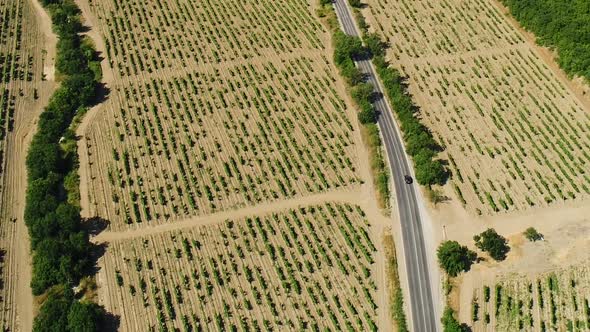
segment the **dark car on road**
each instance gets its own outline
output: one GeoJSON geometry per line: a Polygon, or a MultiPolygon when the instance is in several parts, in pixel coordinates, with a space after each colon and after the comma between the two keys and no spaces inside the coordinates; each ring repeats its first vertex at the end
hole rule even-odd
{"type": "Polygon", "coordinates": [[[413,182],[413,181],[412,177],[408,175],[404,175],[404,180],[406,184],[412,184],[413,182]]]}

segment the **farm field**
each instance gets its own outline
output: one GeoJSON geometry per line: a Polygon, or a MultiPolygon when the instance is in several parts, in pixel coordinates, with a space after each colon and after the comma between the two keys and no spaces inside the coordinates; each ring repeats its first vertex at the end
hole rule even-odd
{"type": "Polygon", "coordinates": [[[590,269],[587,263],[569,268],[546,273],[533,278],[515,275],[508,276],[494,284],[487,285],[474,291],[471,309],[472,326],[474,331],[587,331],[590,325],[590,269]]]}
{"type": "Polygon", "coordinates": [[[197,2],[128,2],[93,1],[81,6],[88,8],[102,37],[108,62],[105,77],[110,77],[108,98],[89,125],[84,140],[89,162],[85,166],[88,198],[88,214],[109,220],[111,230],[122,230],[149,222],[154,224],[315,193],[360,186],[356,153],[354,116],[344,101],[343,86],[334,67],[330,63],[329,34],[316,18],[311,3],[289,0],[280,5],[270,2],[224,0],[197,2]]]}
{"type": "Polygon", "coordinates": [[[121,315],[121,331],[131,331],[157,329],[161,331],[181,330],[188,331],[229,330],[291,330],[308,329],[318,331],[327,329],[376,330],[376,299],[377,287],[373,273],[376,251],[368,221],[360,207],[347,204],[330,202],[320,205],[307,206],[276,213],[222,221],[216,223],[111,242],[100,264],[99,280],[108,286],[100,289],[106,293],[105,305],[110,312],[121,315]]]}
{"type": "Polygon", "coordinates": [[[32,0],[0,1],[0,310],[0,329],[4,331],[23,330],[31,330],[33,309],[32,297],[29,285],[30,277],[28,235],[23,220],[26,179],[25,161],[27,146],[35,129],[34,122],[53,89],[53,45],[49,45],[46,28],[50,22],[43,22],[32,0]]]}
{"type": "MultiPolygon", "coordinates": [[[[29,0],[3,2],[0,6],[0,125],[0,177],[5,173],[5,166],[9,159],[6,158],[7,150],[7,139],[15,130],[18,125],[17,120],[20,114],[27,108],[32,107],[39,98],[41,85],[44,55],[41,49],[33,47],[41,40],[42,36],[36,23],[34,8],[29,0]]],[[[0,189],[0,196],[4,188],[3,185],[0,189]]]]}
{"type": "Polygon", "coordinates": [[[582,200],[588,198],[590,191],[590,175],[585,172],[590,159],[590,117],[588,100],[578,96],[570,86],[570,82],[561,78],[541,57],[535,46],[509,22],[500,9],[499,5],[491,0],[446,0],[441,2],[396,0],[368,0],[363,13],[374,31],[383,36],[390,45],[388,56],[392,64],[408,77],[409,89],[420,109],[420,117],[445,149],[441,156],[448,161],[453,177],[446,189],[451,193],[470,211],[477,214],[494,214],[501,211],[523,210],[565,201],[582,200]]]}

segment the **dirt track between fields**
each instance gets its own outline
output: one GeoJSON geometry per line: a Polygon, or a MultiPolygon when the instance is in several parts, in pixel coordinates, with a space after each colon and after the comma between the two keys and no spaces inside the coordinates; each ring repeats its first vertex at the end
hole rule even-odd
{"type": "Polygon", "coordinates": [[[20,84],[21,98],[17,99],[14,117],[14,129],[7,134],[4,155],[4,172],[1,176],[2,186],[0,209],[1,228],[0,233],[1,248],[6,251],[2,272],[4,280],[4,286],[2,291],[3,323],[4,329],[14,331],[31,331],[36,308],[30,286],[31,276],[31,262],[29,236],[24,220],[25,198],[27,185],[26,158],[28,147],[36,130],[37,119],[55,88],[54,78],[55,74],[54,62],[57,37],[52,33],[50,18],[37,0],[25,0],[24,5],[24,39],[21,50],[29,53],[33,60],[34,77],[32,81],[23,83],[16,81],[8,88],[16,88],[20,84]],[[36,89],[37,98],[33,97],[33,89],[36,89]]]}

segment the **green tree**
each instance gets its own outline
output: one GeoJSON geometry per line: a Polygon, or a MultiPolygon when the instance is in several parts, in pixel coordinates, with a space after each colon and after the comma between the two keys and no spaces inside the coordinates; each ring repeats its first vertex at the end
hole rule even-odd
{"type": "Polygon", "coordinates": [[[360,0],[348,0],[351,7],[359,8],[363,5],[362,4],[360,0]]]}
{"type": "Polygon", "coordinates": [[[354,100],[358,102],[361,101],[366,101],[371,102],[374,100],[374,96],[375,94],[373,86],[369,83],[362,83],[357,85],[352,88],[351,94],[354,100]]]}
{"type": "Polygon", "coordinates": [[[536,241],[543,239],[543,235],[537,231],[534,227],[528,227],[523,234],[528,240],[533,242],[536,241]]]}
{"type": "Polygon", "coordinates": [[[35,318],[33,326],[33,332],[62,332],[67,331],[68,317],[68,313],[73,296],[69,293],[65,295],[54,290],[49,292],[47,299],[43,303],[38,314],[35,318]]]}
{"type": "Polygon", "coordinates": [[[385,54],[386,45],[381,39],[379,35],[375,33],[369,33],[364,37],[364,41],[366,46],[370,53],[372,57],[383,57],[385,54]]]}
{"type": "Polygon", "coordinates": [[[419,153],[420,151],[425,149],[433,152],[438,149],[438,145],[435,141],[431,134],[427,131],[419,131],[414,133],[410,130],[414,128],[408,128],[409,132],[406,136],[406,149],[408,153],[413,156],[419,153]]]}
{"type": "Polygon", "coordinates": [[[432,152],[425,149],[418,154],[414,160],[416,173],[416,179],[420,185],[424,185],[443,184],[446,180],[448,176],[447,172],[445,168],[440,160],[435,160],[422,157],[422,154],[429,154],[432,152]]]}
{"type": "Polygon", "coordinates": [[[444,309],[444,312],[441,321],[443,325],[443,332],[465,332],[469,330],[467,326],[464,324],[460,324],[458,320],[454,317],[454,312],[452,308],[448,307],[444,309]]]}
{"type": "Polygon", "coordinates": [[[27,157],[26,163],[29,171],[28,175],[31,180],[34,180],[47,177],[49,173],[58,169],[60,165],[61,159],[59,153],[59,148],[58,144],[51,144],[31,144],[27,157]]]}
{"type": "Polygon", "coordinates": [[[73,292],[70,286],[56,287],[49,290],[47,298],[42,304],[39,313],[34,321],[33,332],[97,332],[103,330],[104,322],[106,315],[105,309],[95,303],[84,301],[81,302],[75,299],[73,292]]]}
{"type": "Polygon", "coordinates": [[[494,260],[499,261],[504,260],[506,256],[510,249],[505,238],[497,233],[494,229],[490,228],[478,235],[474,236],[475,245],[481,250],[489,253],[489,254],[494,260]]]}
{"type": "Polygon", "coordinates": [[[360,123],[363,124],[375,123],[377,119],[376,114],[372,106],[371,108],[361,110],[358,114],[358,118],[360,123]]]}
{"type": "Polygon", "coordinates": [[[439,264],[446,273],[453,277],[464,271],[468,271],[477,257],[476,253],[470,250],[466,246],[462,246],[456,241],[445,241],[438,247],[437,253],[439,264]]]}
{"type": "Polygon", "coordinates": [[[95,332],[101,331],[101,327],[104,325],[103,320],[106,315],[104,308],[96,304],[97,303],[75,301],[70,308],[67,318],[67,327],[68,331],[83,332],[95,332]]]}
{"type": "Polygon", "coordinates": [[[348,35],[343,32],[339,30],[334,35],[334,60],[337,65],[341,64],[348,59],[362,58],[367,56],[367,51],[363,45],[362,46],[362,41],[359,37],[348,35]]]}
{"type": "Polygon", "coordinates": [[[59,191],[59,185],[62,178],[57,174],[51,173],[45,178],[41,178],[31,181],[29,178],[29,184],[26,197],[27,204],[25,210],[25,220],[29,227],[33,224],[40,218],[53,211],[57,208],[58,204],[57,196],[59,191]]]}

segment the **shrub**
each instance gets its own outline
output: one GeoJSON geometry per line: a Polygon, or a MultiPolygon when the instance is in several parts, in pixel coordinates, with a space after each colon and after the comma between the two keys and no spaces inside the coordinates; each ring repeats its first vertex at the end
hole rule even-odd
{"type": "Polygon", "coordinates": [[[528,240],[532,242],[536,241],[541,240],[543,239],[543,235],[536,230],[536,229],[532,227],[528,227],[523,234],[528,240]]]}
{"type": "Polygon", "coordinates": [[[62,291],[58,289],[52,289],[41,307],[39,313],[34,321],[33,328],[33,332],[66,331],[102,331],[105,323],[104,318],[106,315],[104,308],[94,303],[90,302],[76,300],[71,289],[67,288],[62,291]]]}
{"type": "Polygon", "coordinates": [[[466,325],[462,324],[460,324],[458,320],[454,317],[454,312],[452,308],[448,307],[444,310],[444,312],[441,321],[443,325],[443,331],[446,332],[464,332],[469,331],[469,329],[466,325]]]}

